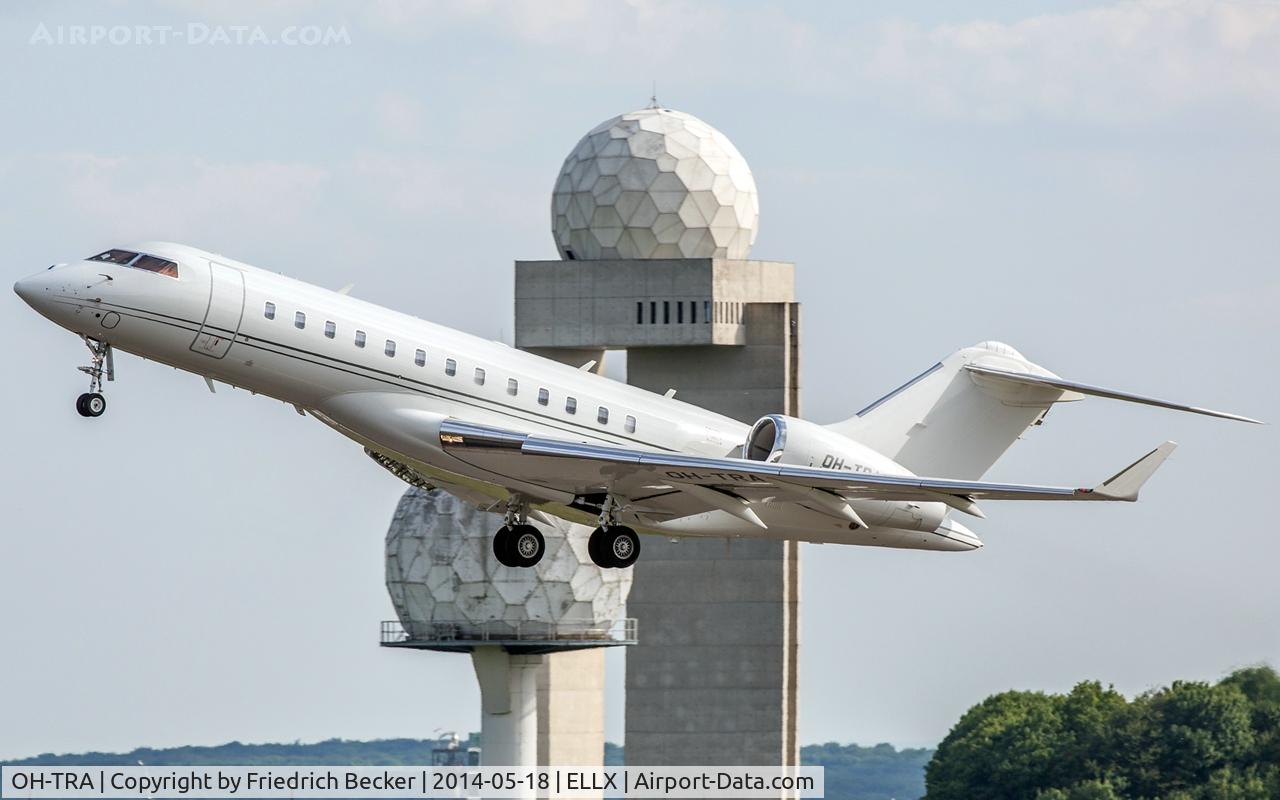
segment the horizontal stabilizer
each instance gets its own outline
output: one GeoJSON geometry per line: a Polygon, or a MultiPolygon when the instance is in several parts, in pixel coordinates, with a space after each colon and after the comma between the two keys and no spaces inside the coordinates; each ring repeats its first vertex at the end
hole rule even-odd
{"type": "Polygon", "coordinates": [[[1107,398],[1227,419],[1263,425],[1261,421],[1244,416],[1176,403],[1095,386],[1065,380],[1058,378],[969,364],[964,368],[971,372],[984,377],[1016,384],[1031,386],[1045,386],[1092,396],[1107,398]]]}
{"type": "Polygon", "coordinates": [[[1091,494],[1098,499],[1136,501],[1141,488],[1173,451],[1176,447],[1176,442],[1166,441],[1131,465],[1092,489],[1091,494]]]}

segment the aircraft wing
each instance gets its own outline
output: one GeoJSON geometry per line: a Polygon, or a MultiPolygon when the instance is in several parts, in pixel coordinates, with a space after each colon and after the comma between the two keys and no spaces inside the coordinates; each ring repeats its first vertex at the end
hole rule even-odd
{"type": "Polygon", "coordinates": [[[728,458],[720,458],[559,440],[447,419],[440,427],[442,449],[461,460],[522,482],[538,483],[580,496],[609,493],[643,504],[645,499],[680,493],[705,508],[718,508],[733,513],[749,499],[800,500],[807,496],[838,502],[847,499],[907,500],[946,503],[962,510],[979,500],[1136,501],[1139,489],[1175,448],[1173,441],[1164,443],[1102,483],[1090,488],[1055,487],[852,472],[728,458]]]}

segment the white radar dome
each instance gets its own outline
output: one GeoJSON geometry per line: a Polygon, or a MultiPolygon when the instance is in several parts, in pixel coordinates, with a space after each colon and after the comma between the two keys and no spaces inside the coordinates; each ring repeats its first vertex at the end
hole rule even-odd
{"type": "Polygon", "coordinates": [[[553,191],[552,228],[562,259],[747,258],[756,237],[759,209],[757,190],[748,163],[724,134],[690,114],[663,108],[648,108],[611,118],[588,132],[565,159],[553,191]]]}
{"type": "Polygon", "coordinates": [[[492,536],[502,524],[502,515],[481,511],[443,491],[410,488],[401,498],[386,537],[386,586],[399,620],[411,637],[426,636],[447,626],[463,636],[487,635],[501,638],[544,625],[565,633],[588,633],[605,631],[622,616],[632,577],[632,569],[603,569],[594,565],[587,551],[588,527],[560,521],[554,526],[530,520],[544,535],[547,552],[535,568],[502,567],[492,553],[492,536]]]}

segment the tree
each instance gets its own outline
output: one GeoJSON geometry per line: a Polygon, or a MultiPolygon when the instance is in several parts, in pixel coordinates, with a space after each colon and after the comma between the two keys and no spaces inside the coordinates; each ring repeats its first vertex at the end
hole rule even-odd
{"type": "Polygon", "coordinates": [[[1108,781],[1097,781],[1092,780],[1079,783],[1068,789],[1050,789],[1039,793],[1035,796],[1035,800],[1124,800],[1124,796],[1108,781]]]}
{"type": "Polygon", "coordinates": [[[1280,800],[1280,675],[1264,665],[1236,671],[1217,684],[1180,681],[1129,700],[1097,682],[1081,682],[1065,695],[1005,691],[969,709],[943,741],[926,769],[927,800],[1007,800],[1280,800]]]}
{"type": "Polygon", "coordinates": [[[1177,681],[1168,688],[1140,696],[1133,703],[1123,752],[1128,763],[1127,775],[1132,792],[1139,797],[1161,797],[1178,790],[1192,789],[1205,784],[1214,771],[1229,765],[1246,763],[1251,755],[1254,739],[1251,721],[1251,706],[1246,698],[1236,686],[1177,681]]]}
{"type": "Polygon", "coordinates": [[[1063,697],[1034,692],[1009,691],[989,698],[967,712],[940,745],[926,772],[927,800],[1027,800],[1041,790],[1052,788],[1056,762],[1064,747],[1064,733],[1060,711],[1063,697]]]}
{"type": "Polygon", "coordinates": [[[1098,681],[1078,683],[1064,699],[1060,712],[1065,736],[1054,770],[1055,781],[1052,785],[1069,786],[1083,780],[1102,781],[1112,776],[1116,759],[1116,728],[1126,714],[1128,702],[1121,694],[1110,687],[1104,689],[1098,681]]]}
{"type": "Polygon", "coordinates": [[[1234,686],[1242,692],[1252,705],[1251,717],[1255,743],[1254,762],[1261,764],[1280,765],[1280,675],[1271,666],[1261,665],[1237,670],[1222,681],[1222,685],[1234,686]]]}

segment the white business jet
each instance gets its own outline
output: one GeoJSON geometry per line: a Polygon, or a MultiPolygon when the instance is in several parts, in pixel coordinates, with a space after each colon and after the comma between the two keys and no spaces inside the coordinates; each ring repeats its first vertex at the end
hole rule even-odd
{"type": "Polygon", "coordinates": [[[543,536],[529,518],[551,523],[553,517],[596,526],[588,541],[591,558],[602,567],[629,567],[640,554],[638,531],[667,536],[748,536],[927,550],[968,551],[983,546],[976,535],[948,515],[954,512],[983,517],[979,502],[999,500],[1130,501],[1175,446],[1168,441],[1092,489],[982,482],[981,477],[1029,426],[1039,424],[1053,403],[1098,396],[1248,422],[1257,420],[1063,380],[1003,343],[985,342],[958,351],[844,421],[826,426],[772,413],[751,426],[683,402],[564,365],[192,247],[152,241],[106,251],[75,263],[59,264],[15,284],[15,292],[40,314],[80,336],[91,351],[90,390],[76,402],[80,415],[97,418],[107,407],[101,384],[114,379],[113,351],[118,348],[201,376],[285,401],[364,446],[369,456],[410,485],[439,487],[506,517],[492,544],[497,561],[509,567],[533,567],[544,553],[543,536]]]}

